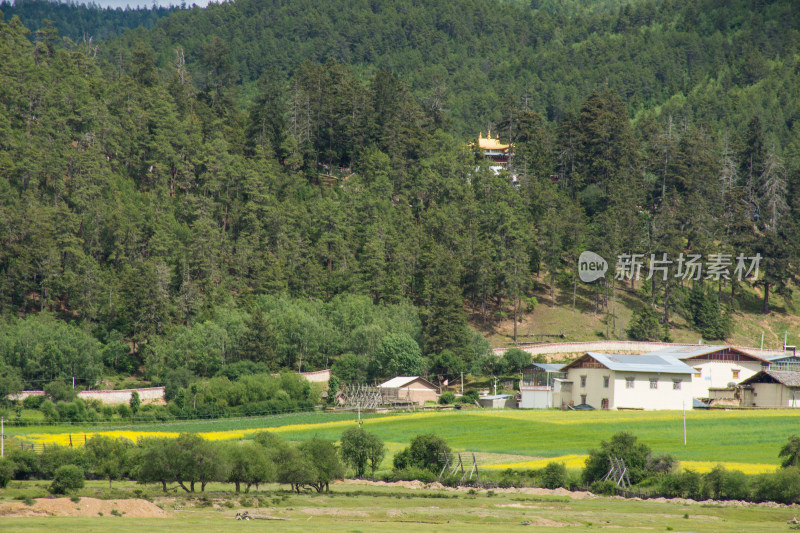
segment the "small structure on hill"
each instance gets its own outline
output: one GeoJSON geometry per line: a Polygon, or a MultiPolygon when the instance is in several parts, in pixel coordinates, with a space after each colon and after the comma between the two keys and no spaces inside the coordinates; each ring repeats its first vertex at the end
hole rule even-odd
{"type": "Polygon", "coordinates": [[[420,405],[424,405],[426,401],[437,402],[439,395],[439,390],[436,386],[420,376],[398,376],[378,385],[378,388],[382,389],[384,395],[390,399],[405,400],[420,405]]]}
{"type": "Polygon", "coordinates": [[[496,175],[502,170],[508,170],[508,166],[512,156],[513,144],[504,144],[500,142],[499,138],[492,138],[490,129],[485,139],[482,135],[482,131],[479,135],[477,146],[473,143],[470,145],[473,149],[477,148],[478,153],[490,161],[490,168],[496,175]]]}

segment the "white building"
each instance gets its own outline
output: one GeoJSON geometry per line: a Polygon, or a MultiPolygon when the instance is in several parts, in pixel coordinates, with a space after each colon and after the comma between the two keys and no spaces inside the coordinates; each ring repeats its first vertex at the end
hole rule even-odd
{"type": "Polygon", "coordinates": [[[435,403],[438,399],[439,395],[439,388],[423,378],[419,376],[398,376],[378,385],[386,397],[403,400],[420,405],[424,405],[428,401],[435,403]]]}
{"type": "Polygon", "coordinates": [[[690,345],[671,347],[652,352],[644,355],[667,355],[676,357],[694,369],[691,388],[693,398],[710,398],[709,389],[727,388],[731,384],[737,384],[753,376],[770,365],[768,360],[745,352],[734,347],[723,345],[690,345]]]}
{"type": "Polygon", "coordinates": [[[557,406],[588,404],[596,408],[611,409],[678,410],[684,408],[691,409],[693,404],[691,381],[694,370],[674,356],[646,354],[640,355],[606,354],[590,352],[563,367],[567,375],[566,380],[572,384],[570,392],[562,384],[561,391],[552,395],[557,406]]]}
{"type": "Polygon", "coordinates": [[[560,407],[560,403],[554,403],[554,393],[562,393],[562,385],[567,374],[562,372],[563,364],[533,363],[522,369],[522,378],[519,389],[521,398],[519,408],[545,408],[560,407]]]}

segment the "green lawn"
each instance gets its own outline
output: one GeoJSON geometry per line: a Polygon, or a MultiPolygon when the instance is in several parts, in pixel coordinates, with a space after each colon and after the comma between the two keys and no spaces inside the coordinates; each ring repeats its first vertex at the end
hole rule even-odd
{"type": "MultiPolygon", "coordinates": [[[[710,532],[715,531],[739,531],[760,532],[789,531],[786,521],[794,515],[794,509],[753,506],[742,507],[690,504],[671,502],[628,501],[606,498],[572,499],[568,497],[499,491],[487,492],[412,490],[395,487],[343,484],[333,484],[331,494],[291,494],[273,485],[247,495],[236,496],[228,487],[210,485],[207,497],[214,505],[203,508],[199,495],[174,494],[166,497],[154,486],[145,487],[143,495],[172,514],[171,518],[130,518],[122,516],[2,518],[0,529],[18,532],[85,531],[104,532],[217,531],[244,530],[248,531],[359,532],[381,531],[502,532],[512,530],[528,522],[535,530],[582,531],[597,529],[710,532]],[[284,518],[280,521],[235,521],[235,513],[246,509],[253,514],[284,518]]],[[[81,497],[102,496],[102,482],[91,482],[81,493],[81,497]]],[[[117,483],[120,491],[131,491],[138,487],[131,483],[117,483]]],[[[0,499],[8,500],[8,491],[0,491],[0,499]]]]}
{"type": "MultiPolygon", "coordinates": [[[[631,431],[657,453],[670,453],[680,460],[777,465],[779,450],[791,434],[800,433],[800,412],[788,410],[741,411],[690,411],[686,413],[687,445],[683,444],[683,413],[675,411],[602,411],[578,412],[547,410],[470,410],[363,416],[364,427],[390,444],[390,453],[409,442],[418,433],[435,433],[444,438],[455,450],[537,457],[555,457],[573,454],[584,454],[603,440],[620,431],[631,431]]],[[[199,431],[212,438],[241,438],[241,434],[214,434],[232,430],[246,430],[245,439],[260,428],[276,430],[286,439],[297,441],[317,436],[334,441],[339,439],[343,430],[355,421],[356,415],[346,413],[342,414],[309,413],[270,418],[142,425],[125,428],[134,434],[139,431],[199,431]]],[[[61,427],[61,433],[82,433],[84,429],[61,427]]],[[[36,428],[14,428],[26,434],[37,433],[36,428]]],[[[85,429],[86,432],[102,431],[106,428],[85,429]]]]}
{"type": "MultiPolygon", "coordinates": [[[[423,414],[416,417],[383,418],[379,417],[365,420],[364,427],[387,441],[405,443],[418,433],[436,433],[456,449],[461,450],[548,457],[584,453],[619,431],[631,431],[658,453],[670,453],[683,460],[714,461],[765,464],[778,464],[778,451],[790,435],[800,432],[800,413],[789,411],[687,411],[687,446],[683,445],[682,413],[670,411],[650,412],[621,412],[609,411],[577,412],[518,410],[491,412],[469,411],[423,414]]],[[[343,428],[309,428],[281,432],[285,437],[295,441],[316,436],[337,441],[343,428]]]]}
{"type": "MultiPolygon", "coordinates": [[[[255,428],[269,428],[293,424],[309,424],[342,420],[355,420],[358,415],[354,413],[327,413],[319,411],[229,419],[216,419],[127,424],[121,421],[97,424],[63,424],[20,426],[6,425],[6,431],[7,435],[23,435],[33,433],[79,433],[120,429],[143,431],[196,432],[221,431],[255,428]]],[[[361,418],[369,418],[379,415],[363,413],[361,418]]]]}

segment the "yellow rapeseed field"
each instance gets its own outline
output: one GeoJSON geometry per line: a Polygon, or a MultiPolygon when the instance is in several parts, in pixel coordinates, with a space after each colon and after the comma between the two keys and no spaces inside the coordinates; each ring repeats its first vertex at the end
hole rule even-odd
{"type": "MultiPolygon", "coordinates": [[[[101,435],[113,438],[125,438],[135,442],[140,438],[156,437],[161,438],[178,438],[179,432],[159,431],[110,430],[106,431],[53,433],[36,433],[18,436],[20,440],[45,445],[82,446],[85,441],[96,435],[101,435]]],[[[353,420],[340,420],[336,421],[304,424],[292,424],[274,427],[204,432],[196,433],[207,440],[222,440],[241,439],[253,434],[265,431],[285,432],[342,427],[353,425],[353,420]]],[[[417,419],[435,416],[435,412],[427,413],[412,413],[372,418],[371,421],[393,421],[411,418],[417,419]]]]}
{"type": "MultiPolygon", "coordinates": [[[[710,471],[718,465],[722,465],[729,470],[737,470],[749,475],[754,474],[771,473],[778,469],[777,465],[759,464],[753,464],[733,462],[689,461],[680,461],[679,467],[684,470],[690,470],[701,473],[705,473],[710,471]]],[[[484,469],[494,469],[498,470],[511,469],[541,469],[551,462],[562,463],[569,469],[580,469],[584,468],[587,455],[565,455],[557,457],[537,459],[529,461],[481,466],[484,469]]]]}

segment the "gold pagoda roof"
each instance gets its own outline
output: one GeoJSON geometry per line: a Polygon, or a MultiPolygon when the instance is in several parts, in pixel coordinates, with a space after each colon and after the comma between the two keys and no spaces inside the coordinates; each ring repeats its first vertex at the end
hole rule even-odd
{"type": "Polygon", "coordinates": [[[478,142],[478,147],[483,150],[499,150],[504,151],[508,150],[512,146],[509,144],[504,144],[500,143],[499,138],[491,138],[491,131],[489,130],[485,139],[482,135],[482,131],[479,135],[478,142]]]}

